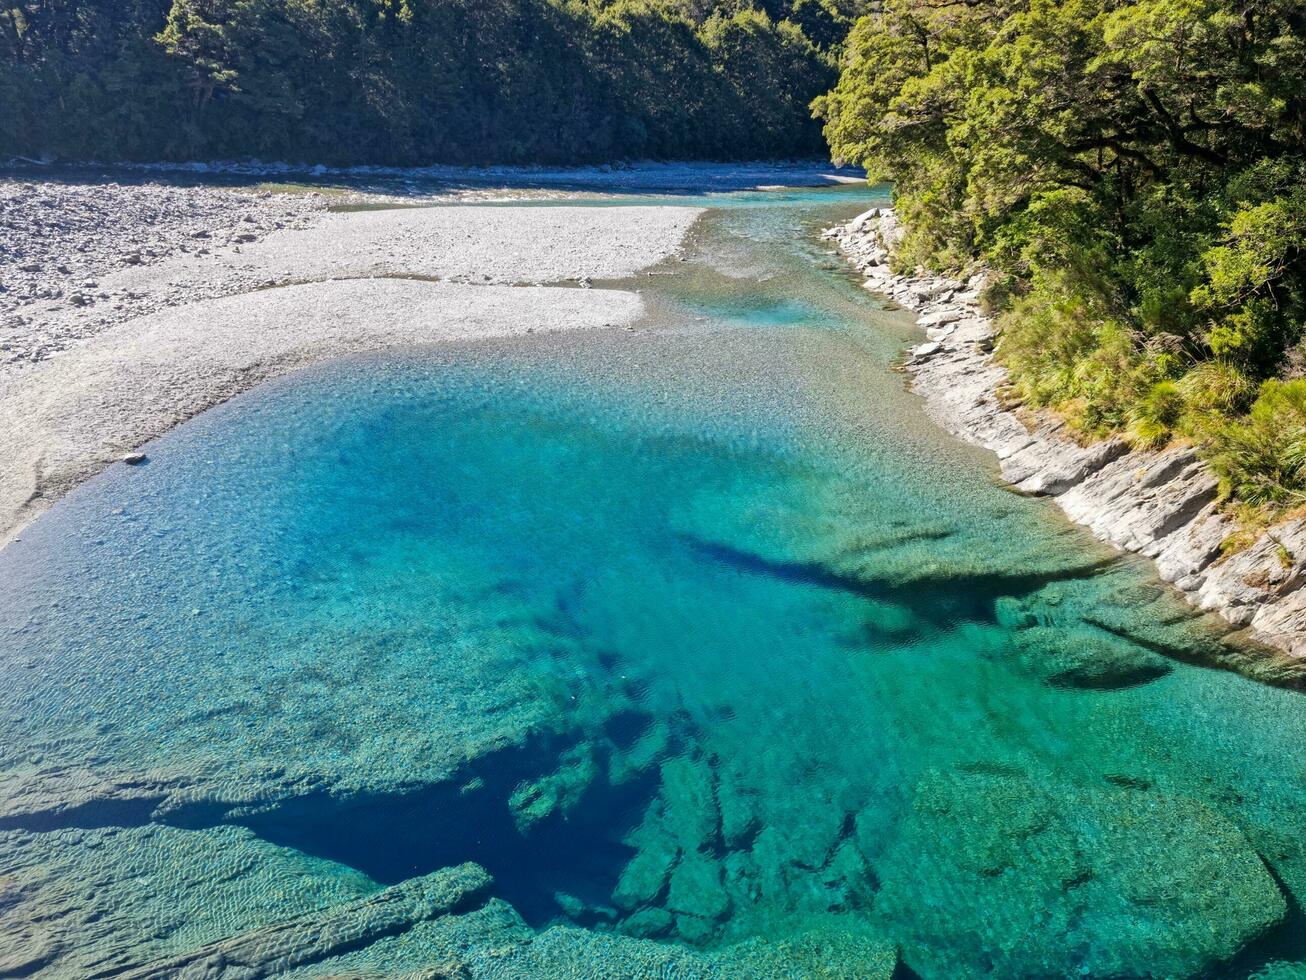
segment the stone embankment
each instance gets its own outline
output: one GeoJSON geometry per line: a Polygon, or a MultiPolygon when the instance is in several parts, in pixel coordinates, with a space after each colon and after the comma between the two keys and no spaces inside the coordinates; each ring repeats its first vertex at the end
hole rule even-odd
{"type": "Polygon", "coordinates": [[[1216,612],[1256,640],[1296,656],[1306,656],[1306,554],[1306,520],[1294,520],[1267,531],[1249,547],[1227,557],[1221,546],[1238,528],[1221,510],[1216,479],[1190,446],[1176,445],[1157,450],[1132,449],[1118,438],[1081,446],[1061,421],[1008,406],[999,395],[1008,383],[1007,372],[992,356],[997,337],[994,322],[983,314],[978,303],[983,275],[961,282],[926,274],[901,274],[890,268],[890,255],[902,233],[892,209],[873,209],[825,233],[866,278],[864,286],[915,312],[928,340],[910,349],[905,366],[934,419],[954,434],[996,453],[1003,478],[1021,492],[1053,498],[1069,517],[1116,547],[1152,558],[1160,575],[1200,608],[1216,612]]]}

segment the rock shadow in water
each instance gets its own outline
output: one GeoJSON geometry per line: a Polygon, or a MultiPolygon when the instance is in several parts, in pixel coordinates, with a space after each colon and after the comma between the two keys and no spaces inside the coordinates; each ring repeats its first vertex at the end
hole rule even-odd
{"type": "Polygon", "coordinates": [[[405,791],[339,798],[327,791],[290,799],[270,811],[234,820],[271,842],[351,866],[382,884],[391,884],[469,861],[482,865],[495,878],[494,893],[512,904],[527,923],[538,927],[562,916],[585,925],[605,918],[605,905],[632,849],[620,840],[657,790],[656,773],[641,773],[617,785],[590,767],[575,763],[596,750],[589,743],[560,744],[550,741],[503,750],[477,759],[454,779],[405,791]]]}

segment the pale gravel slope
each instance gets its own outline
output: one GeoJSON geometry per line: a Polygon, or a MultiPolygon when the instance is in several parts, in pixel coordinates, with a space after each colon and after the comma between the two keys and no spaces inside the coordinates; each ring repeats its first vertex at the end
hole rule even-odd
{"type": "Polygon", "coordinates": [[[701,213],[700,209],[673,207],[484,207],[423,207],[330,215],[307,232],[271,235],[244,250],[241,262],[268,276],[310,278],[405,274],[461,281],[503,283],[538,283],[568,280],[625,278],[663,259],[701,213]]]}
{"type": "Polygon", "coordinates": [[[64,299],[37,302],[24,310],[22,320],[0,334],[0,378],[33,362],[59,357],[85,340],[131,318],[200,299],[232,295],[267,286],[341,278],[403,276],[476,283],[519,284],[626,278],[671,256],[703,210],[689,207],[517,207],[433,206],[331,214],[317,217],[310,227],[276,230],[255,242],[220,245],[201,239],[212,251],[179,254],[160,262],[118,268],[99,277],[93,297],[109,296],[80,307],[64,299]]]}
{"type": "MultiPolygon", "coordinates": [[[[204,301],[129,321],[0,383],[0,546],[65,493],[134,448],[204,410],[271,377],[339,355],[466,338],[628,325],[643,313],[642,299],[632,292],[541,287],[478,286],[396,279],[356,279],[293,286],[204,301]]],[[[657,252],[626,250],[627,261],[646,261],[657,252]]]]}

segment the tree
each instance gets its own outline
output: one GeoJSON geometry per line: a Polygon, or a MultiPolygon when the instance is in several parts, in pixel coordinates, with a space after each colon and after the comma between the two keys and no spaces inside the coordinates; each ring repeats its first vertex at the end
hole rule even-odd
{"type": "Polygon", "coordinates": [[[883,12],[860,19],[846,45],[842,75],[832,93],[814,103],[835,155],[866,165],[876,179],[894,180],[896,200],[910,229],[900,261],[956,270],[980,261],[995,272],[992,299],[1002,310],[1001,351],[1026,399],[1056,408],[1089,432],[1121,429],[1144,443],[1185,435],[1205,443],[1224,416],[1247,409],[1246,393],[1274,374],[1297,371],[1306,297],[1306,58],[1306,9],[1292,0],[1142,0],[1133,4],[1114,0],[887,0],[883,12]]]}

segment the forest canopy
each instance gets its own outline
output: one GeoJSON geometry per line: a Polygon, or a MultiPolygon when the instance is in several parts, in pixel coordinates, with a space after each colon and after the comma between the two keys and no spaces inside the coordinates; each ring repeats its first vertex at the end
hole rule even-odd
{"type": "Polygon", "coordinates": [[[1018,398],[1058,410],[1089,436],[1123,431],[1136,445],[1159,445],[1176,438],[1198,442],[1233,496],[1250,504],[1282,507],[1306,504],[1306,174],[1306,6],[1298,0],[886,0],[881,13],[860,20],[847,41],[844,71],[834,91],[816,102],[833,152],[894,183],[896,202],[909,231],[898,261],[954,272],[981,262],[993,272],[988,301],[1000,317],[999,355],[1011,369],[1018,398]]]}
{"type": "Polygon", "coordinates": [[[251,158],[334,163],[575,163],[630,158],[732,158],[813,156],[826,151],[808,104],[833,84],[839,46],[862,7],[862,0],[79,0],[0,0],[0,154],[112,160],[251,158]]]}

